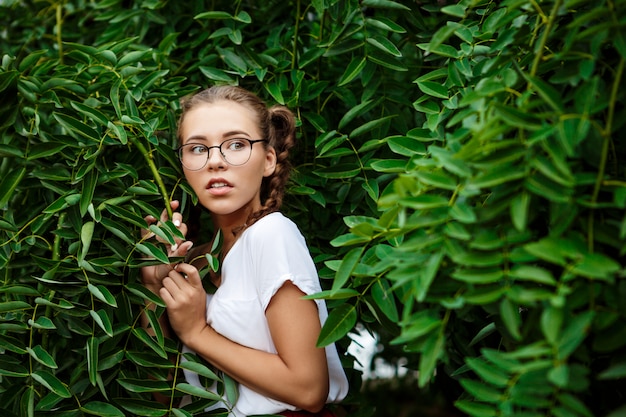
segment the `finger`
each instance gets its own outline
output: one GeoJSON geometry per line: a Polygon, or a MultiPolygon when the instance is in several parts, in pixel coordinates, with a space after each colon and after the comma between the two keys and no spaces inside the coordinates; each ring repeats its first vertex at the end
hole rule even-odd
{"type": "Polygon", "coordinates": [[[202,288],[202,283],[199,274],[198,269],[194,266],[186,263],[182,263],[175,266],[175,271],[183,274],[187,277],[186,279],[189,284],[194,287],[198,288],[202,288]]]}
{"type": "Polygon", "coordinates": [[[163,287],[162,286],[159,290],[159,294],[161,298],[165,303],[168,307],[172,305],[174,301],[174,300],[170,292],[167,288],[163,287]]]}
{"type": "Polygon", "coordinates": [[[189,251],[193,245],[193,243],[194,242],[181,240],[174,244],[176,245],[171,246],[169,255],[175,257],[182,257],[186,255],[189,251]]]}
{"type": "Polygon", "coordinates": [[[178,294],[180,294],[183,286],[188,285],[184,276],[172,270],[168,274],[162,281],[163,288],[165,288],[169,293],[172,299],[176,299],[178,294]]]}
{"type": "Polygon", "coordinates": [[[182,223],[183,225],[182,218],[182,214],[179,212],[174,212],[172,218],[172,220],[173,224],[177,227],[181,227],[182,223]]]}

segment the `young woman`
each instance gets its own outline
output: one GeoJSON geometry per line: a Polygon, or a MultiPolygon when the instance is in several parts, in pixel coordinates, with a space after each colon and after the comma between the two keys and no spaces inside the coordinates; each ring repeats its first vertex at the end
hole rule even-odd
{"type": "MultiPolygon", "coordinates": [[[[216,230],[222,230],[221,270],[209,277],[218,289],[212,296],[206,294],[198,270],[207,264],[203,254],[208,252],[212,241],[192,248],[192,241],[180,241],[168,249],[171,256],[186,256],[190,263],[142,268],[142,279],[145,286],[161,296],[166,304],[169,324],[186,348],[195,352],[239,383],[239,397],[235,404],[220,403],[216,406],[227,408],[236,417],[257,414],[309,415],[332,416],[324,405],[342,400],[347,393],[348,383],[334,345],[317,349],[316,342],[327,313],[324,300],[306,300],[301,297],[321,291],[318,275],[304,239],[295,224],[279,212],[290,169],[287,157],[295,137],[295,118],[291,111],[281,106],[268,107],[256,95],[239,87],[215,86],[201,92],[184,101],[178,129],[180,159],[186,179],[195,192],[201,205],[209,211],[216,230]]],[[[184,235],[188,231],[179,212],[175,212],[172,220],[184,235]]],[[[178,202],[173,202],[172,209],[178,210],[178,202]]],[[[160,221],[168,220],[165,211],[160,221]]],[[[155,218],[147,218],[149,223],[157,222],[155,218]]],[[[189,373],[188,381],[197,380],[189,373]]]]}

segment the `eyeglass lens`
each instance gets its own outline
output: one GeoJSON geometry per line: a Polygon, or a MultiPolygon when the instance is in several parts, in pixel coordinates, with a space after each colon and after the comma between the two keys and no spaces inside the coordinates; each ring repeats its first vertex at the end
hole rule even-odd
{"type": "Polygon", "coordinates": [[[205,167],[210,157],[210,152],[212,148],[218,148],[221,155],[226,163],[236,166],[245,164],[250,158],[253,142],[247,139],[233,138],[235,139],[229,139],[223,142],[218,146],[208,147],[202,144],[187,144],[182,146],[179,151],[179,155],[182,163],[188,170],[199,170],[205,167]]]}

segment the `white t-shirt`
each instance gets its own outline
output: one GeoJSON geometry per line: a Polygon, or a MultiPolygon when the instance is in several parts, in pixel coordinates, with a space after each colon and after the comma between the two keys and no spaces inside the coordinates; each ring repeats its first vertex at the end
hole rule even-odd
{"type": "MultiPolygon", "coordinates": [[[[294,223],[280,213],[276,212],[263,217],[243,232],[223,261],[220,287],[207,301],[207,323],[219,333],[231,340],[245,346],[271,353],[277,353],[270,332],[265,312],[274,294],[289,280],[307,295],[321,291],[318,275],[304,238],[294,223]]],[[[264,396],[239,383],[239,396],[235,405],[219,404],[214,408],[222,407],[233,410],[233,416],[240,417],[256,414],[270,414],[288,410],[297,410],[294,406],[264,396]]],[[[325,347],[328,365],[330,386],[327,403],[341,401],[348,393],[348,382],[341,364],[335,345],[331,344],[325,347]]],[[[320,321],[324,323],[328,315],[324,300],[316,300],[320,321]]],[[[189,383],[200,385],[197,375],[184,371],[189,383]]]]}

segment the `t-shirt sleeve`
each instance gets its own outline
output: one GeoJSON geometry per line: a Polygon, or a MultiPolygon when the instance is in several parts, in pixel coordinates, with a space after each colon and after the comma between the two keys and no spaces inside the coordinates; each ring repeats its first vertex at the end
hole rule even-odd
{"type": "Polygon", "coordinates": [[[262,222],[262,227],[255,229],[254,243],[259,245],[259,257],[256,261],[258,274],[257,289],[263,310],[267,309],[272,298],[283,285],[289,280],[307,295],[313,294],[321,291],[318,274],[304,238],[294,223],[281,215],[271,217],[271,221],[262,222]]]}

